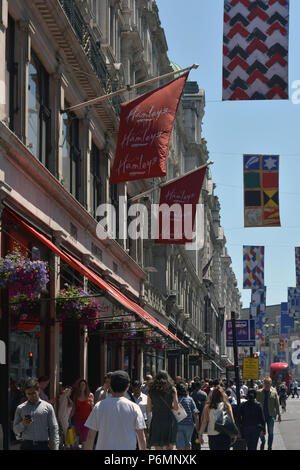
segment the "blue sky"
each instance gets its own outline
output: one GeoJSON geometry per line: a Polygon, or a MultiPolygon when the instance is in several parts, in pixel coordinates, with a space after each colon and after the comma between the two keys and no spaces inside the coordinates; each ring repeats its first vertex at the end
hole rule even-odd
{"type": "Polygon", "coordinates": [[[215,192],[219,198],[221,206],[221,223],[225,230],[228,252],[232,259],[232,267],[236,275],[244,307],[249,307],[251,290],[242,289],[243,273],[242,249],[243,245],[265,245],[265,284],[267,288],[267,305],[272,305],[287,301],[287,288],[295,286],[295,246],[300,246],[300,105],[292,104],[291,98],[293,93],[292,82],[300,79],[300,32],[298,20],[300,16],[300,0],[290,0],[289,69],[290,100],[222,102],[222,86],[223,0],[157,0],[161,24],[165,31],[168,47],[168,58],[184,68],[198,62],[199,68],[190,72],[189,79],[198,82],[200,88],[205,89],[206,105],[203,126],[203,136],[207,141],[210,159],[216,163],[211,167],[213,179],[217,186],[215,192]],[[280,154],[280,171],[279,190],[281,227],[257,228],[244,228],[243,211],[243,176],[242,157],[243,153],[280,154]]]}

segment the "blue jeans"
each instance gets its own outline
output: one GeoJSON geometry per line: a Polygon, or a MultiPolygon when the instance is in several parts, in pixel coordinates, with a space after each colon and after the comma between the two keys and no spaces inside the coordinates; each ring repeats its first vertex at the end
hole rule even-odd
{"type": "MultiPolygon", "coordinates": [[[[268,450],[272,450],[273,439],[274,435],[274,426],[276,418],[277,417],[271,417],[269,416],[266,420],[268,435],[268,450]]],[[[265,445],[266,440],[265,435],[261,434],[260,439],[261,437],[262,444],[265,445]]]]}
{"type": "Polygon", "coordinates": [[[194,428],[194,424],[182,424],[178,423],[178,427],[177,442],[176,446],[177,448],[190,447],[191,445],[191,440],[193,433],[194,428]]]}

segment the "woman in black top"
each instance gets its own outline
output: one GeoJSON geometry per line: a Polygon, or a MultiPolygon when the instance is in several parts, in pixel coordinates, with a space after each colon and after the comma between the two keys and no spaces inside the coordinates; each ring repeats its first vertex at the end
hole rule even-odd
{"type": "Polygon", "coordinates": [[[147,398],[147,411],[152,413],[149,435],[148,447],[155,447],[155,450],[159,450],[166,446],[166,450],[173,450],[177,440],[177,422],[172,412],[172,409],[177,410],[178,408],[178,400],[176,388],[174,387],[174,383],[166,371],[160,371],[150,383],[147,398]]]}
{"type": "Polygon", "coordinates": [[[256,389],[249,389],[246,402],[242,403],[240,410],[240,417],[241,429],[242,435],[246,441],[248,451],[249,450],[256,450],[259,437],[262,431],[265,435],[265,419],[262,407],[260,403],[256,399],[256,389]]]}

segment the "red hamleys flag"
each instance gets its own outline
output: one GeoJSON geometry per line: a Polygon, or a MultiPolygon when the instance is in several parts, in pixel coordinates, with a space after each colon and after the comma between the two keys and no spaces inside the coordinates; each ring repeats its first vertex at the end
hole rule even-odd
{"type": "Polygon", "coordinates": [[[170,137],[173,127],[178,106],[188,75],[186,72],[185,74],[163,86],[155,90],[145,94],[131,101],[121,105],[120,123],[118,137],[117,147],[113,166],[110,178],[110,183],[115,183],[157,177],[166,175],[166,159],[168,154],[170,137]]]}
{"type": "Polygon", "coordinates": [[[207,166],[204,166],[181,177],[163,186],[161,190],[158,217],[158,237],[155,243],[178,244],[193,243],[193,228],[195,220],[197,206],[206,171],[207,166]]]}

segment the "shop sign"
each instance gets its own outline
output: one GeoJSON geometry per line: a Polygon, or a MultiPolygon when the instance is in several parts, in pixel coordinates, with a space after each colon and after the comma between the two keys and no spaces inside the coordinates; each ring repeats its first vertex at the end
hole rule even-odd
{"type": "Polygon", "coordinates": [[[189,364],[192,365],[200,365],[201,363],[201,361],[202,357],[198,354],[189,354],[189,364]]]}
{"type": "Polygon", "coordinates": [[[259,378],[259,358],[249,358],[249,357],[243,359],[243,379],[256,380],[259,378]]]}
{"type": "Polygon", "coordinates": [[[179,349],[169,349],[168,351],[167,349],[167,354],[169,357],[172,356],[180,356],[181,353],[179,349]]]}
{"type": "MultiPolygon", "coordinates": [[[[256,343],[255,338],[255,320],[236,320],[236,331],[237,347],[248,347],[255,346],[256,343]]],[[[233,347],[232,323],[231,320],[226,320],[226,347],[233,347]]]]}

